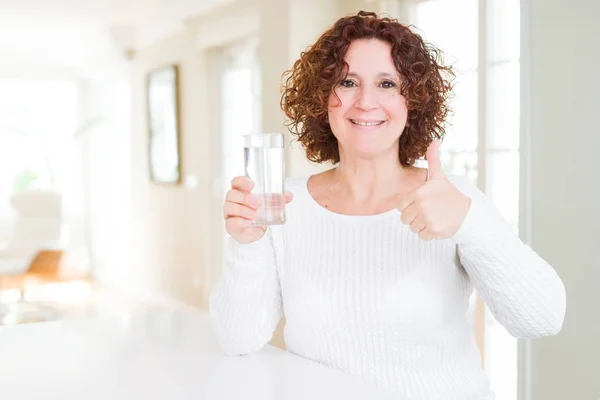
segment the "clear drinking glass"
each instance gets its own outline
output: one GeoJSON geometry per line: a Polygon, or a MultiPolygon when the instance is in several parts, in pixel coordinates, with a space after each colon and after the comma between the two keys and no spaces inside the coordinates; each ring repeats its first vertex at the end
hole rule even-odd
{"type": "Polygon", "coordinates": [[[279,133],[245,134],[244,159],[245,175],[253,181],[254,185],[252,192],[262,201],[254,224],[263,226],[284,224],[285,220],[284,177],[285,172],[284,157],[284,137],[279,133]]]}

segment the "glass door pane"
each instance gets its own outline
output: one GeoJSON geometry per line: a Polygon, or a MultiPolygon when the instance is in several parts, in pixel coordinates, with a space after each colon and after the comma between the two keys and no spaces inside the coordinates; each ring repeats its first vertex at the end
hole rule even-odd
{"type": "Polygon", "coordinates": [[[450,64],[455,68],[454,95],[449,104],[452,111],[448,116],[444,141],[441,147],[441,158],[446,172],[467,177],[475,184],[478,176],[478,158],[477,154],[478,138],[478,89],[478,0],[429,0],[416,3],[414,13],[416,31],[427,41],[439,48],[444,54],[443,64],[450,64]],[[455,23],[460,20],[460,24],[455,23]]]}
{"type": "MultiPolygon", "coordinates": [[[[260,131],[261,121],[261,112],[260,73],[258,51],[258,41],[254,38],[216,49],[211,54],[211,62],[215,84],[214,89],[215,109],[216,133],[218,137],[214,150],[217,155],[214,159],[213,171],[215,171],[213,208],[220,211],[225,199],[226,192],[231,188],[231,180],[236,176],[243,175],[243,135],[260,131]]],[[[215,213],[212,222],[215,232],[220,232],[212,239],[216,254],[211,261],[213,271],[207,271],[207,286],[210,291],[220,272],[223,262],[223,256],[228,235],[225,232],[222,213],[215,213]]]]}
{"type": "Polygon", "coordinates": [[[516,150],[519,148],[520,130],[520,63],[516,61],[497,64],[493,64],[489,67],[488,72],[489,91],[488,92],[488,146],[492,149],[516,150]]]}

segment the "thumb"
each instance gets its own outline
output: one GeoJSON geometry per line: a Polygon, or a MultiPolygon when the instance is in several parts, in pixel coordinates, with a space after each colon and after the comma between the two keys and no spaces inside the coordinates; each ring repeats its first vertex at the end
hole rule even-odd
{"type": "Polygon", "coordinates": [[[436,177],[443,177],[444,175],[440,158],[439,148],[441,141],[438,139],[434,139],[430,144],[427,150],[426,155],[426,159],[428,163],[429,175],[430,179],[436,177]]]}

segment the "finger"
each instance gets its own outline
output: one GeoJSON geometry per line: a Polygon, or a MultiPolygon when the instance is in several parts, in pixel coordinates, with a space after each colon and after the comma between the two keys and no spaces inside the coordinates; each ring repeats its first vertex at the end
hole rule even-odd
{"type": "Polygon", "coordinates": [[[410,225],[410,227],[411,231],[415,233],[419,233],[425,230],[426,226],[424,221],[420,218],[416,218],[410,225]]]}
{"type": "Polygon", "coordinates": [[[286,204],[292,201],[293,199],[293,193],[291,192],[285,192],[284,194],[285,198],[285,202],[286,204]]]}
{"type": "Polygon", "coordinates": [[[227,219],[226,219],[225,223],[226,225],[226,229],[230,230],[231,231],[238,231],[249,227],[252,226],[252,221],[243,218],[237,217],[232,217],[227,219]]]}
{"type": "Polygon", "coordinates": [[[249,220],[255,220],[257,212],[256,210],[237,203],[227,202],[224,206],[224,215],[225,219],[236,217],[240,217],[249,220]]]}
{"type": "Polygon", "coordinates": [[[232,180],[231,185],[232,189],[234,189],[247,192],[251,191],[254,187],[254,184],[251,179],[245,176],[240,176],[236,177],[232,180]]]}
{"type": "Polygon", "coordinates": [[[400,206],[399,204],[398,210],[402,212],[409,206],[414,203],[415,199],[415,192],[416,191],[412,190],[400,201],[400,206]]]}
{"type": "Polygon", "coordinates": [[[440,158],[439,148],[441,141],[438,139],[434,139],[430,144],[427,150],[426,154],[426,158],[428,163],[429,175],[429,179],[440,176],[444,176],[442,165],[440,158]]]}
{"type": "Polygon", "coordinates": [[[253,209],[258,209],[260,205],[260,200],[254,195],[248,192],[244,192],[237,190],[231,190],[227,192],[226,198],[226,202],[230,202],[239,204],[244,205],[253,209]]]}
{"type": "Polygon", "coordinates": [[[405,210],[401,212],[401,220],[404,224],[409,225],[414,221],[417,216],[417,209],[415,205],[415,203],[411,203],[411,205],[410,205],[404,209],[405,210]]]}
{"type": "Polygon", "coordinates": [[[431,232],[427,230],[427,227],[419,232],[419,236],[422,240],[427,241],[433,240],[435,237],[435,235],[431,232]]]}

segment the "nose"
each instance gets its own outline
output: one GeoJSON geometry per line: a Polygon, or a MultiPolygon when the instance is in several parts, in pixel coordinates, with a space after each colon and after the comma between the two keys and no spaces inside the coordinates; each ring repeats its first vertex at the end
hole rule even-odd
{"type": "Polygon", "coordinates": [[[355,107],[365,111],[368,111],[377,108],[379,104],[376,93],[374,88],[369,87],[365,85],[358,90],[356,99],[355,103],[355,107]]]}

